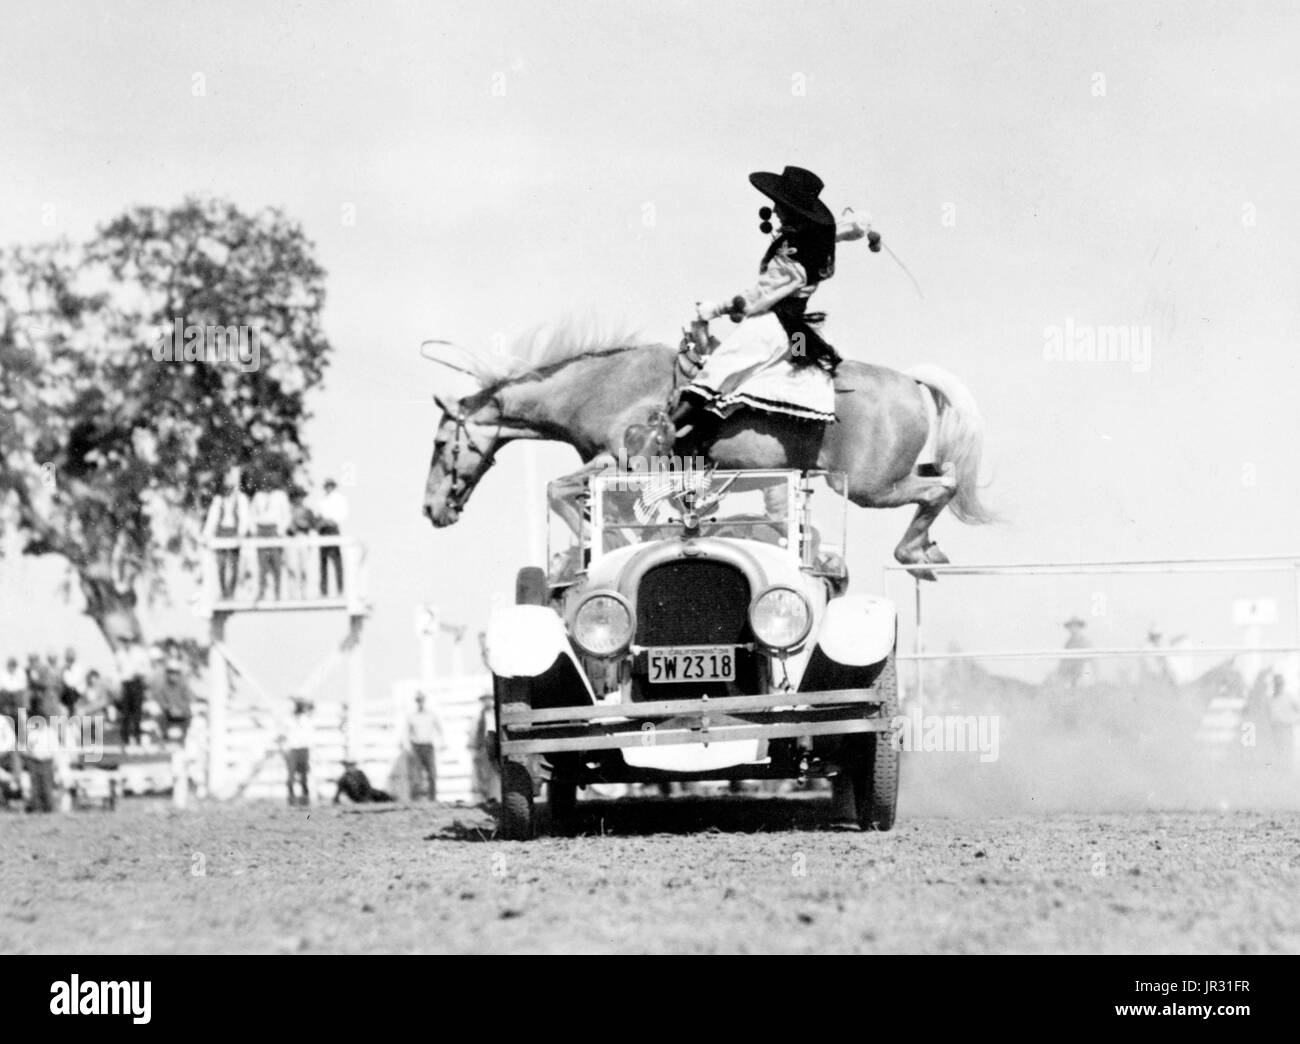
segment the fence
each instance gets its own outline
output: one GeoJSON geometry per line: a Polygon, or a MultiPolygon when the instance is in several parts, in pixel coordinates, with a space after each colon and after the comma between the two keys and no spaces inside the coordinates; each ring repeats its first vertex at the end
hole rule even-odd
{"type": "MultiPolygon", "coordinates": [[[[911,574],[914,582],[911,652],[898,652],[897,661],[915,663],[916,700],[924,702],[924,664],[931,661],[986,660],[1091,660],[1107,658],[1208,657],[1258,656],[1265,653],[1300,653],[1300,554],[1283,555],[1248,555],[1205,558],[1099,561],[1071,563],[1038,563],[963,565],[953,564],[921,566],[891,565],[884,567],[883,588],[888,593],[891,573],[911,574]],[[914,575],[917,571],[927,569],[940,578],[971,576],[1047,576],[1290,573],[1295,635],[1290,643],[1264,643],[1248,630],[1248,641],[1241,645],[1211,645],[1027,649],[999,649],[972,651],[926,652],[925,647],[924,595],[928,582],[914,575]]],[[[1237,621],[1250,628],[1250,621],[1237,621]]]]}

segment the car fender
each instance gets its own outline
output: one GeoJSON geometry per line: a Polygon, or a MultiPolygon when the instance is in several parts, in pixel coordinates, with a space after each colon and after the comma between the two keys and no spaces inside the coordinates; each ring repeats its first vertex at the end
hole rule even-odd
{"type": "Polygon", "coordinates": [[[868,666],[884,660],[894,649],[897,631],[897,615],[893,601],[884,597],[868,595],[846,595],[828,602],[817,637],[817,645],[826,658],[839,665],[854,667],[868,666]]]}
{"type": "Polygon", "coordinates": [[[494,675],[505,678],[532,678],[540,676],[553,667],[557,659],[567,656],[577,666],[563,621],[550,606],[515,605],[496,608],[490,616],[485,642],[488,666],[494,675]]]}

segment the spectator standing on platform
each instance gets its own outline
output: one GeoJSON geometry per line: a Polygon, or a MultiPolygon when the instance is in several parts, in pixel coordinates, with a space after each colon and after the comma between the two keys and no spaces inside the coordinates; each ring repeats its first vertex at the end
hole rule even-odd
{"type": "Polygon", "coordinates": [[[63,667],[61,673],[61,689],[60,700],[69,716],[75,714],[82,697],[82,690],[84,686],[84,679],[76,664],[76,651],[69,646],[65,651],[63,667]]]}
{"type": "Polygon", "coordinates": [[[288,776],[288,798],[290,806],[310,804],[310,750],[314,737],[313,704],[305,698],[294,696],[292,716],[284,735],[288,776]],[[297,797],[296,785],[301,787],[301,802],[297,797]]]}
{"type": "MultiPolygon", "coordinates": [[[[287,535],[291,522],[291,508],[287,492],[283,489],[278,475],[269,468],[263,470],[258,479],[258,487],[250,502],[250,518],[254,536],[260,539],[282,539],[287,535]]],[[[268,574],[272,576],[276,601],[282,598],[283,547],[258,547],[257,552],[258,576],[258,601],[265,597],[268,574]]]]}
{"type": "MultiPolygon", "coordinates": [[[[323,484],[324,493],[316,507],[319,535],[327,537],[337,537],[341,535],[343,526],[347,521],[349,512],[347,500],[337,488],[337,483],[329,477],[323,484]]],[[[341,548],[335,544],[320,548],[320,594],[322,598],[328,597],[328,566],[333,563],[338,591],[342,595],[344,588],[341,548]]]]}
{"type": "Polygon", "coordinates": [[[120,710],[121,716],[121,732],[123,749],[133,740],[138,747],[142,741],[142,725],[144,706],[147,695],[147,682],[152,666],[149,654],[143,642],[138,640],[129,640],[120,647],[118,654],[118,669],[121,680],[120,710]]]}
{"type": "MultiPolygon", "coordinates": [[[[211,502],[203,530],[204,539],[237,539],[249,535],[251,528],[249,499],[240,488],[240,470],[232,467],[224,477],[222,492],[211,502]]],[[[220,595],[224,601],[234,597],[239,578],[239,548],[220,549],[216,552],[220,595]]]]}
{"type": "MultiPolygon", "coordinates": [[[[313,513],[306,503],[305,493],[296,489],[290,498],[290,522],[288,533],[290,537],[304,537],[317,532],[317,522],[313,513]]],[[[288,567],[290,576],[298,599],[306,599],[308,584],[308,550],[300,546],[291,546],[288,567]]]]}
{"type": "Polygon", "coordinates": [[[426,706],[426,696],[418,692],[415,698],[415,710],[409,715],[407,723],[407,739],[412,757],[411,797],[416,795],[416,784],[423,775],[426,797],[432,801],[437,801],[437,777],[435,748],[443,747],[443,734],[437,715],[426,706]]]}

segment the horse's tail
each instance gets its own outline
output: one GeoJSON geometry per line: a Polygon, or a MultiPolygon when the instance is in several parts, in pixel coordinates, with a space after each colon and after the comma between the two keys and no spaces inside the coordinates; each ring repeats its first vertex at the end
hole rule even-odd
{"type": "Polygon", "coordinates": [[[935,443],[935,461],[940,464],[950,461],[955,465],[956,492],[949,506],[955,516],[966,524],[984,524],[996,521],[997,517],[981,500],[979,494],[979,471],[983,447],[984,431],[983,419],[973,396],[963,382],[949,371],[930,363],[908,369],[908,375],[925,385],[934,394],[939,417],[939,425],[935,443]]]}

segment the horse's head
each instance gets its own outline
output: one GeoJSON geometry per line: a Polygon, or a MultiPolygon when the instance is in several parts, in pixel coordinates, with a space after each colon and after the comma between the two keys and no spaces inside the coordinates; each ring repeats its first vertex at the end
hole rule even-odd
{"type": "Polygon", "coordinates": [[[424,498],[423,512],[435,526],[441,528],[455,523],[477,484],[492,464],[501,439],[502,417],[500,402],[494,394],[485,390],[458,400],[434,398],[444,415],[436,434],[424,498]]]}

